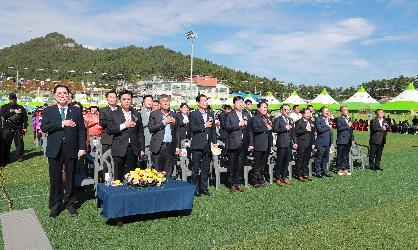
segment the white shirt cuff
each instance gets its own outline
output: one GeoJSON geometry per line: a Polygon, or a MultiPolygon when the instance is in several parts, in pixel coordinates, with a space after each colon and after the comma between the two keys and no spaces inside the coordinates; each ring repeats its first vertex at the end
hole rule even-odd
{"type": "Polygon", "coordinates": [[[126,129],[126,125],[123,123],[124,124],[120,124],[120,129],[121,131],[125,129],[126,129]]]}

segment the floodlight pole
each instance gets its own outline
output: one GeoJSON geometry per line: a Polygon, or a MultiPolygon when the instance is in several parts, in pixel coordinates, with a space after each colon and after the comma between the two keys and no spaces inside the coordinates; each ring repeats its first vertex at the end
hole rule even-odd
{"type": "Polygon", "coordinates": [[[189,99],[192,99],[193,97],[192,87],[193,75],[193,66],[194,48],[194,40],[196,39],[197,35],[197,33],[192,32],[194,31],[190,31],[185,34],[188,40],[191,40],[191,51],[190,76],[189,90],[190,92],[189,99]]]}

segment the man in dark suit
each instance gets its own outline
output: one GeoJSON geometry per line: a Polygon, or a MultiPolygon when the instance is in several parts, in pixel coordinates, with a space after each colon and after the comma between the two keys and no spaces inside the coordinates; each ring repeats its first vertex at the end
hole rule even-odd
{"type": "Polygon", "coordinates": [[[249,118],[249,119],[254,116],[255,112],[252,111],[252,106],[253,104],[251,100],[250,99],[246,99],[245,102],[245,107],[244,112],[246,112],[248,114],[249,118]]]}
{"type": "Polygon", "coordinates": [[[99,114],[99,124],[102,128],[101,142],[102,146],[102,154],[111,149],[112,144],[113,136],[107,133],[107,129],[109,122],[110,117],[110,113],[118,109],[118,107],[116,103],[117,101],[117,97],[116,92],[115,90],[111,90],[106,93],[106,97],[108,104],[108,106],[100,109],[99,114]]]}
{"type": "Polygon", "coordinates": [[[389,130],[389,126],[383,117],[384,117],[384,111],[381,109],[375,110],[376,118],[372,119],[370,123],[370,138],[369,142],[370,146],[369,159],[369,166],[371,170],[378,170],[383,171],[380,165],[381,158],[384,146],[386,142],[386,135],[389,130]]]}
{"type": "Polygon", "coordinates": [[[292,147],[296,149],[298,146],[295,141],[294,126],[293,120],[289,116],[290,110],[290,106],[287,104],[283,104],[280,109],[282,114],[274,120],[273,131],[277,133],[277,142],[276,140],[277,152],[276,163],[275,167],[276,183],[278,186],[287,185],[291,185],[288,179],[289,174],[288,169],[292,151],[292,147]]]}
{"type": "Polygon", "coordinates": [[[311,119],[311,110],[307,108],[301,110],[302,118],[298,120],[295,124],[295,128],[296,140],[298,146],[297,150],[296,171],[296,175],[299,181],[304,182],[310,180],[308,167],[314,141],[315,128],[311,119]]]}
{"type": "Polygon", "coordinates": [[[255,163],[251,174],[252,184],[255,188],[265,187],[264,170],[267,168],[268,158],[271,146],[271,139],[272,124],[269,118],[267,117],[268,107],[266,102],[264,101],[257,104],[258,111],[257,114],[252,117],[250,122],[251,126],[250,142],[249,151],[253,151],[255,163]]]}
{"type": "Polygon", "coordinates": [[[315,161],[314,166],[315,175],[319,178],[327,177],[331,177],[328,170],[327,166],[329,159],[330,147],[332,144],[332,123],[329,117],[329,112],[327,107],[322,107],[320,110],[320,116],[315,120],[315,124],[317,136],[315,143],[315,147],[317,148],[317,152],[315,161]]]}
{"type": "Polygon", "coordinates": [[[190,139],[191,137],[191,135],[189,123],[189,108],[187,104],[188,103],[181,103],[180,106],[180,113],[176,114],[178,115],[179,127],[179,138],[180,142],[184,140],[185,139],[190,139]]]}
{"type": "Polygon", "coordinates": [[[22,106],[17,103],[17,97],[15,93],[9,93],[9,103],[8,103],[0,107],[0,115],[3,119],[3,138],[6,158],[6,162],[10,162],[10,150],[13,139],[15,144],[16,149],[17,161],[23,161],[24,151],[24,142],[23,138],[27,131],[28,121],[28,117],[26,109],[22,106]]]}
{"type": "Polygon", "coordinates": [[[154,98],[150,95],[145,95],[143,98],[142,104],[142,108],[140,112],[141,114],[142,122],[144,130],[145,142],[145,153],[144,157],[141,158],[139,163],[140,167],[144,169],[148,167],[148,163],[151,159],[150,158],[151,156],[149,146],[150,148],[151,134],[148,127],[149,121],[149,117],[152,111],[153,99],[154,98]]]}
{"type": "Polygon", "coordinates": [[[351,172],[347,169],[349,169],[349,157],[351,146],[354,141],[354,137],[351,118],[349,116],[348,108],[345,106],[340,107],[341,116],[336,120],[337,124],[336,129],[337,127],[337,142],[336,140],[337,148],[337,161],[338,175],[351,175],[351,172]]]}
{"type": "Polygon", "coordinates": [[[74,168],[77,158],[85,155],[86,145],[86,130],[83,117],[79,108],[72,106],[68,106],[68,95],[69,91],[66,85],[56,85],[53,91],[57,104],[46,108],[43,112],[43,117],[41,126],[41,130],[49,135],[46,150],[46,155],[48,158],[50,182],[50,188],[49,207],[51,212],[49,216],[53,218],[58,216],[63,205],[67,209],[71,216],[77,216],[77,210],[74,206],[76,199],[74,192],[74,168]],[[65,181],[63,184],[62,173],[65,165],[65,181]],[[64,197],[62,200],[62,186],[64,184],[64,197]]]}
{"type": "Polygon", "coordinates": [[[138,160],[138,157],[142,157],[144,155],[145,147],[145,141],[141,115],[138,111],[132,108],[133,93],[127,90],[123,90],[119,95],[121,108],[111,112],[109,122],[107,129],[107,133],[113,136],[111,151],[114,163],[114,176],[115,180],[123,180],[126,173],[136,168],[138,160]]]}
{"type": "Polygon", "coordinates": [[[166,178],[171,177],[174,163],[174,154],[179,154],[180,150],[180,145],[178,125],[178,116],[172,111],[170,111],[170,96],[163,94],[159,98],[160,109],[154,111],[150,114],[148,127],[151,134],[152,134],[150,146],[150,150],[152,154],[151,159],[152,159],[153,167],[158,170],[166,172],[166,178]]]}
{"type": "Polygon", "coordinates": [[[215,124],[214,114],[207,109],[208,104],[206,95],[201,94],[196,97],[196,101],[199,107],[198,110],[191,112],[189,116],[190,122],[190,128],[192,135],[191,141],[192,159],[192,180],[196,187],[196,196],[200,196],[202,194],[210,196],[207,185],[208,181],[209,167],[211,152],[211,144],[217,147],[217,138],[215,124]],[[199,176],[199,169],[200,171],[200,179],[199,176]]]}
{"type": "Polygon", "coordinates": [[[231,112],[232,108],[230,105],[224,105],[223,107],[223,111],[220,113],[218,118],[219,118],[220,127],[219,131],[220,135],[219,139],[223,142],[226,143],[227,136],[228,132],[225,129],[225,117],[227,113],[231,112]]]}
{"type": "Polygon", "coordinates": [[[245,163],[248,150],[249,142],[249,134],[247,133],[248,117],[243,110],[243,100],[241,96],[236,96],[233,98],[234,106],[234,110],[226,114],[225,121],[225,130],[228,132],[226,142],[226,149],[228,150],[229,166],[228,172],[230,177],[230,192],[244,192],[244,189],[240,186],[241,182],[241,177],[243,173],[243,167],[245,163]],[[245,144],[246,140],[248,140],[248,145],[245,144]]]}

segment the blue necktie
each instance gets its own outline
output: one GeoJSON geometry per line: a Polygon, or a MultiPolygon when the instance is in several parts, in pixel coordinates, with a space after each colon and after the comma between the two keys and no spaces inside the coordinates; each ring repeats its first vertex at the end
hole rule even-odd
{"type": "Polygon", "coordinates": [[[65,107],[61,107],[60,110],[61,108],[61,112],[60,113],[62,121],[66,120],[65,119],[65,107]]]}

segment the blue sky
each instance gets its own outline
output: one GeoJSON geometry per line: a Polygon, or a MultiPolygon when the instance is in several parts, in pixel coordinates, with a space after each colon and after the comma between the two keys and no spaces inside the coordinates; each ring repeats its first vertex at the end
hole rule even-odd
{"type": "Polygon", "coordinates": [[[195,46],[195,55],[222,65],[271,78],[275,77],[286,82],[310,84],[322,84],[334,87],[339,86],[350,86],[374,79],[390,78],[402,75],[413,76],[418,75],[418,0],[355,0],[349,1],[325,0],[161,0],[133,1],[129,0],[99,1],[66,1],[44,0],[35,1],[11,0],[2,0],[2,17],[0,21],[0,48],[52,32],[59,32],[91,48],[115,48],[130,45],[144,46],[161,45],[186,54],[190,54],[190,43],[184,37],[185,32],[192,30],[199,34],[195,46]]]}

